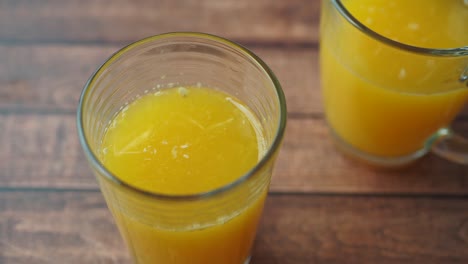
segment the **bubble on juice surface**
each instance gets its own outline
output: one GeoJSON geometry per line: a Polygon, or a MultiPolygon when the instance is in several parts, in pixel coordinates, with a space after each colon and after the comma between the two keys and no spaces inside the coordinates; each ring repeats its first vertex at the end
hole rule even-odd
{"type": "Polygon", "coordinates": [[[181,149],[185,149],[189,147],[191,145],[188,143],[186,143],[180,146],[181,149]]]}
{"type": "Polygon", "coordinates": [[[187,88],[183,87],[179,87],[178,90],[179,95],[183,96],[181,97],[185,97],[189,94],[189,90],[187,88]]]}

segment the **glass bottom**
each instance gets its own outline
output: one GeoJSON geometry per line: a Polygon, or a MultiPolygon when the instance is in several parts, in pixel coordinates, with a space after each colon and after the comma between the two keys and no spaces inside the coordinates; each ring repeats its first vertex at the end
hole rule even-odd
{"type": "Polygon", "coordinates": [[[340,150],[349,156],[372,166],[386,168],[395,168],[404,167],[409,165],[423,156],[431,150],[428,148],[424,148],[417,151],[408,155],[395,157],[387,157],[370,154],[356,148],[345,141],[340,137],[337,134],[331,127],[330,130],[331,134],[335,143],[340,150]]]}

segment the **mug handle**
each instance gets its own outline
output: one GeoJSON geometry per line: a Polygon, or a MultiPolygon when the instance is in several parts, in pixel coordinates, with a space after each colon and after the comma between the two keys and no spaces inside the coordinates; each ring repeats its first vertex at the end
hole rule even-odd
{"type": "MultiPolygon", "coordinates": [[[[448,128],[444,128],[439,130],[430,143],[432,152],[439,156],[451,161],[462,164],[468,165],[468,140],[461,136],[455,133],[452,129],[448,128]]],[[[465,83],[468,88],[468,66],[462,73],[459,80],[460,82],[465,83]]],[[[468,0],[465,0],[466,3],[468,0]]]]}
{"type": "Polygon", "coordinates": [[[449,128],[443,128],[435,135],[431,145],[431,149],[433,153],[441,157],[454,162],[461,164],[468,165],[468,140],[457,134],[453,132],[453,130],[449,128]]]}

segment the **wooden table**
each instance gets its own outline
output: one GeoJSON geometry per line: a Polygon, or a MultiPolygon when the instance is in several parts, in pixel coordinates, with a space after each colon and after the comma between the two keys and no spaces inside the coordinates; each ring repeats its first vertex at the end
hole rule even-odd
{"type": "MultiPolygon", "coordinates": [[[[147,36],[169,31],[200,31],[217,34],[242,43],[263,58],[277,74],[286,94],[289,108],[287,133],[274,175],[269,196],[253,254],[253,264],[352,263],[468,263],[468,167],[453,164],[431,155],[411,167],[401,171],[386,172],[372,169],[345,158],[333,147],[324,119],[319,87],[318,62],[318,41],[319,1],[305,0],[136,0],[1,0],[0,5],[0,264],[68,263],[129,263],[129,258],[78,143],[75,122],[75,111],[80,92],[87,78],[109,55],[124,45],[147,36]]],[[[468,135],[468,110],[456,120],[456,129],[468,135]]]]}

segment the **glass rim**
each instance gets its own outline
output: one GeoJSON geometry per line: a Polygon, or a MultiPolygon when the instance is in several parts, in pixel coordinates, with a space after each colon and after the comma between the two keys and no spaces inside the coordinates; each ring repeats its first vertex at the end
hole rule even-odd
{"type": "Polygon", "coordinates": [[[286,101],[284,93],[278,80],[272,70],[256,55],[248,49],[236,43],[225,38],[210,34],[198,32],[170,32],[147,37],[129,44],[120,49],[110,56],[91,76],[86,83],[81,93],[78,104],[76,116],[77,126],[79,141],[92,168],[97,170],[98,174],[103,176],[112,183],[129,190],[155,199],[181,201],[206,199],[216,195],[222,194],[238,186],[250,179],[265,167],[274,156],[280,145],[284,136],[287,116],[286,101]],[[83,116],[83,106],[89,92],[93,87],[95,80],[117,59],[128,52],[144,44],[165,39],[173,38],[174,37],[186,37],[203,39],[224,44],[240,52],[250,61],[255,63],[267,76],[271,81],[278,99],[279,107],[279,118],[276,131],[272,142],[263,156],[249,171],[235,180],[224,185],[205,192],[190,194],[176,194],[176,195],[150,191],[139,188],[122,180],[107,169],[105,165],[98,159],[96,154],[92,151],[87,138],[84,133],[83,116]]]}
{"type": "Polygon", "coordinates": [[[362,32],[368,36],[389,46],[418,54],[442,57],[460,57],[468,55],[468,45],[459,47],[451,48],[428,48],[406,44],[398,41],[393,40],[380,34],[366,26],[361,21],[351,14],[351,13],[344,5],[341,0],[329,0],[337,10],[349,23],[362,32]]]}

